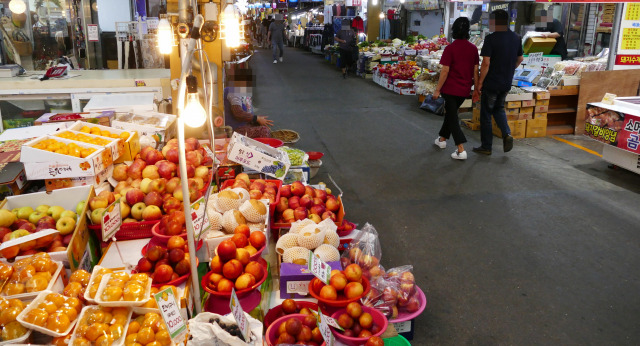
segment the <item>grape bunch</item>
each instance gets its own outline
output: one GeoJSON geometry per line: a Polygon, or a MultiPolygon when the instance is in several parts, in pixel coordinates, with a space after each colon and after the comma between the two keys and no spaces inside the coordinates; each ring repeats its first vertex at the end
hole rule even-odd
{"type": "Polygon", "coordinates": [[[237,337],[244,342],[246,342],[242,333],[237,325],[238,324],[228,324],[221,322],[218,317],[209,319],[209,323],[213,324],[214,323],[218,324],[221,328],[231,335],[237,337]]]}
{"type": "Polygon", "coordinates": [[[273,165],[265,166],[261,169],[261,173],[269,174],[273,174],[278,178],[284,175],[284,167],[285,167],[283,163],[279,161],[275,161],[273,165]]]}

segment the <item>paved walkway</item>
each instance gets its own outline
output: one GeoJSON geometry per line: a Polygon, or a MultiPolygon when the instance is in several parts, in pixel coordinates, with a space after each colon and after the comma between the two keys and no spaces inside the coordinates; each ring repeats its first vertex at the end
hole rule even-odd
{"type": "Polygon", "coordinates": [[[253,59],[252,65],[257,76],[256,105],[260,114],[270,115],[278,128],[294,129],[302,136],[296,147],[325,153],[321,170],[315,182],[326,181],[329,172],[344,192],[347,219],[362,224],[369,222],[379,231],[383,253],[381,262],[386,268],[413,263],[418,285],[424,289],[429,301],[426,311],[416,320],[415,345],[640,345],[640,176],[623,170],[611,170],[600,158],[550,138],[516,140],[514,151],[502,154],[501,141],[494,141],[494,153],[491,157],[477,155],[469,150],[479,144],[479,133],[465,130],[469,158],[465,163],[449,158],[455,147],[450,140],[445,151],[433,145],[443,118],[418,110],[416,97],[397,95],[363,79],[353,78],[343,79],[337,69],[319,56],[295,48],[286,48],[284,64],[272,64],[271,51],[259,50],[253,59]]]}

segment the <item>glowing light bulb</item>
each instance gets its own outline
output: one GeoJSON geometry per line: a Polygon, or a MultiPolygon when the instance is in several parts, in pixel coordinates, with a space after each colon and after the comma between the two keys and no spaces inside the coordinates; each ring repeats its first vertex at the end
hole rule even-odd
{"type": "Polygon", "coordinates": [[[224,38],[226,42],[227,47],[234,48],[240,46],[240,28],[239,21],[235,14],[232,6],[226,5],[222,18],[222,23],[224,27],[224,38]]]}
{"type": "Polygon", "coordinates": [[[157,36],[158,38],[158,46],[162,54],[169,54],[172,52],[173,40],[173,34],[171,26],[167,19],[164,18],[159,21],[157,30],[158,32],[157,36]]]}
{"type": "Polygon", "coordinates": [[[384,19],[385,17],[384,13],[382,12],[380,12],[379,17],[380,19],[384,19]]]}
{"type": "Polygon", "coordinates": [[[26,10],[26,3],[22,0],[11,0],[9,4],[9,8],[12,13],[17,14],[21,14],[25,12],[26,10]]]}
{"type": "Polygon", "coordinates": [[[373,6],[377,6],[378,5],[378,1],[376,0],[372,0],[372,4],[373,6]]]}
{"type": "Polygon", "coordinates": [[[202,126],[206,120],[206,112],[200,102],[199,97],[197,93],[187,93],[187,104],[182,113],[184,120],[185,124],[190,127],[195,128],[202,126]]]}

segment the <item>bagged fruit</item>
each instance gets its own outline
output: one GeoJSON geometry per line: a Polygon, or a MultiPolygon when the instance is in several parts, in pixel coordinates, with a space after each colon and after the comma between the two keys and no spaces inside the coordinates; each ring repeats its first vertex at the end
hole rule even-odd
{"type": "Polygon", "coordinates": [[[420,307],[415,281],[415,278],[412,272],[413,267],[409,265],[393,268],[388,270],[385,276],[387,280],[396,282],[398,287],[397,298],[397,306],[400,311],[405,311],[411,313],[417,311],[420,307]]]}
{"type": "Polygon", "coordinates": [[[396,318],[398,314],[397,299],[399,288],[397,281],[388,279],[380,275],[379,277],[371,280],[371,288],[367,295],[362,300],[363,305],[372,307],[384,314],[390,319],[396,318]]]}
{"type": "Polygon", "coordinates": [[[1,295],[7,297],[14,296],[19,294],[40,292],[47,289],[51,280],[54,280],[53,276],[56,272],[60,263],[52,261],[48,253],[42,252],[29,257],[13,262],[13,272],[5,284],[2,289],[1,295]]]}
{"type": "Polygon", "coordinates": [[[263,345],[262,331],[263,327],[262,323],[245,312],[245,316],[248,322],[251,335],[249,342],[245,341],[237,327],[235,320],[231,315],[222,316],[217,314],[207,312],[203,312],[188,321],[190,338],[187,342],[187,346],[201,346],[218,345],[241,346],[254,346],[263,345]]]}
{"type": "Polygon", "coordinates": [[[367,222],[360,232],[351,242],[348,247],[349,251],[344,252],[341,259],[343,268],[352,263],[359,264],[363,270],[363,276],[370,280],[384,274],[384,272],[379,263],[381,259],[381,248],[377,232],[373,226],[368,223],[367,222]]]}

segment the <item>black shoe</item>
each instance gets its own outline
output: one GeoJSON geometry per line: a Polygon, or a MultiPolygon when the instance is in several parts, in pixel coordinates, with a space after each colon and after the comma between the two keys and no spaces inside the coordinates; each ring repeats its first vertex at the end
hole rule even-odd
{"type": "Polygon", "coordinates": [[[346,73],[343,73],[343,79],[346,79],[346,73]]]}
{"type": "Polygon", "coordinates": [[[491,155],[492,153],[492,151],[484,148],[482,147],[474,147],[472,150],[477,153],[487,155],[491,155]]]}
{"type": "Polygon", "coordinates": [[[506,153],[512,150],[513,146],[513,138],[511,135],[507,135],[507,136],[503,138],[503,148],[505,153],[506,153]]]}

